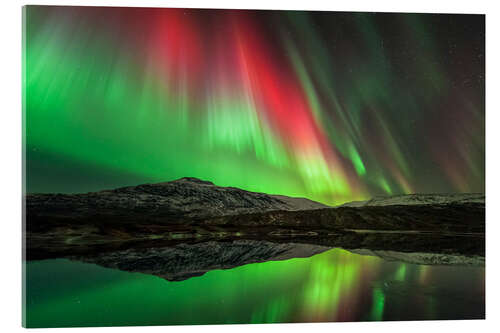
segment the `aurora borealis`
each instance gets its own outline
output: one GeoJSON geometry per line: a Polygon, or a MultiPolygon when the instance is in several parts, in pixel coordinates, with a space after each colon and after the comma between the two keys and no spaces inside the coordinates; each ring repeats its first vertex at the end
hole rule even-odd
{"type": "Polygon", "coordinates": [[[484,192],[485,181],[484,44],[484,15],[401,14],[130,8],[26,6],[25,10],[24,67],[26,182],[28,192],[83,192],[150,182],[166,181],[188,176],[206,179],[222,186],[233,186],[253,191],[307,197],[330,205],[384,194],[454,192],[484,192]]]}

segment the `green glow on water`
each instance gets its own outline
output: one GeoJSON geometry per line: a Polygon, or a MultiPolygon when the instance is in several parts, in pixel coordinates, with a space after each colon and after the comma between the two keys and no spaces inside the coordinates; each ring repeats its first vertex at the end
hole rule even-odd
{"type": "Polygon", "coordinates": [[[403,263],[403,264],[400,265],[396,273],[395,274],[395,280],[400,281],[404,281],[406,276],[406,273],[407,265],[403,263]]]}
{"type": "Polygon", "coordinates": [[[381,321],[383,318],[384,309],[385,301],[385,297],[382,290],[379,288],[375,288],[373,291],[373,297],[372,295],[373,302],[372,309],[370,317],[371,317],[371,320],[377,321],[381,321]]]}
{"type": "Polygon", "coordinates": [[[28,327],[199,324],[301,322],[375,320],[397,317],[401,320],[415,318],[454,318],[450,308],[455,308],[456,316],[469,317],[478,315],[482,308],[469,305],[478,303],[484,295],[481,282],[484,278],[484,268],[426,267],[426,275],[432,278],[432,283],[410,286],[402,293],[399,284],[387,287],[386,282],[394,279],[394,272],[405,270],[405,266],[415,268],[407,271],[405,279],[419,281],[421,274],[419,266],[394,262],[385,262],[379,258],[354,254],[340,249],[334,249],[308,258],[298,258],[289,260],[251,264],[228,270],[211,271],[202,276],[178,282],[170,282],[158,277],[145,274],[124,272],[61,259],[27,263],[26,318],[28,327]],[[473,287],[461,302],[446,297],[454,292],[460,293],[467,280],[473,287]],[[399,311],[402,305],[411,305],[411,311],[407,313],[399,311]],[[422,297],[435,299],[421,303],[422,297]],[[400,304],[395,308],[388,308],[389,304],[400,304]],[[443,294],[439,290],[443,289],[450,290],[443,294]]]}

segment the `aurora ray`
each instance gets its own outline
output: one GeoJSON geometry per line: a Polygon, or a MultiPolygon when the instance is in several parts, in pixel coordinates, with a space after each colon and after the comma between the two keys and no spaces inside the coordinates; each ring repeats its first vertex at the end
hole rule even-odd
{"type": "Polygon", "coordinates": [[[484,19],[474,15],[448,15],[448,21],[433,15],[354,13],[275,12],[269,11],[28,6],[26,10],[25,61],[27,192],[80,192],[155,181],[167,181],[186,176],[208,179],[219,185],[240,187],[248,190],[304,197],[330,204],[368,198],[375,195],[420,192],[484,192],[484,19]],[[76,184],[64,182],[70,175],[79,174],[82,179],[76,184]],[[75,167],[70,171],[58,166],[63,160],[75,167]],[[100,172],[116,176],[99,177],[100,172]]]}

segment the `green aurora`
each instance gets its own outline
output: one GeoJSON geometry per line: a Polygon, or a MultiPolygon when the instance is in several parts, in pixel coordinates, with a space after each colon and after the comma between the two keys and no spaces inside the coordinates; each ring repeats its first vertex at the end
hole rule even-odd
{"type": "Polygon", "coordinates": [[[166,9],[27,6],[25,10],[24,61],[24,107],[27,192],[84,192],[143,183],[166,181],[188,176],[209,180],[220,186],[234,186],[253,191],[307,197],[330,205],[385,194],[424,192],[484,192],[484,17],[479,15],[443,15],[166,9]]]}

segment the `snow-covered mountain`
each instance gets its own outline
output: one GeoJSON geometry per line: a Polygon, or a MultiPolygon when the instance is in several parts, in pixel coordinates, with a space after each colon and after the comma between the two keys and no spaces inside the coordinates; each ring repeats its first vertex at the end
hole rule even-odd
{"type": "Polygon", "coordinates": [[[345,203],[339,207],[353,207],[376,206],[407,205],[433,205],[450,204],[479,203],[485,204],[485,197],[484,193],[459,193],[455,194],[417,194],[399,195],[384,197],[375,197],[369,200],[363,201],[356,201],[345,203]]]}
{"type": "Polygon", "coordinates": [[[238,188],[216,186],[211,182],[189,177],[185,177],[174,181],[152,184],[146,184],[83,194],[27,194],[26,206],[28,216],[42,216],[46,214],[52,216],[62,216],[66,218],[90,218],[94,216],[118,216],[124,220],[140,218],[141,214],[156,219],[201,218],[219,216],[265,212],[270,211],[290,211],[328,208],[328,206],[308,199],[291,197],[246,191],[238,188]]]}

